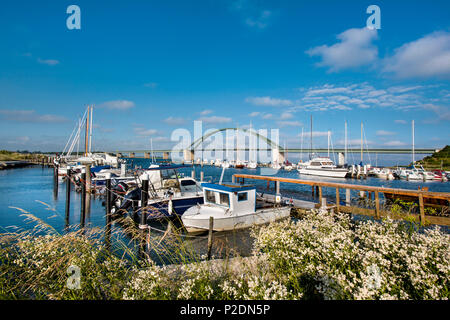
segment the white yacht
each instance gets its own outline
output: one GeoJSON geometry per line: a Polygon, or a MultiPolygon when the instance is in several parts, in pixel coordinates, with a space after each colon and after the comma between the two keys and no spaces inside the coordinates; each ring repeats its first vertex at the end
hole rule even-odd
{"type": "Polygon", "coordinates": [[[330,158],[324,157],[316,157],[311,160],[304,163],[298,163],[298,170],[300,174],[309,175],[329,177],[342,178],[346,177],[349,172],[348,169],[342,168],[338,168],[333,162],[330,158]]]}
{"type": "Polygon", "coordinates": [[[250,186],[234,184],[222,184],[202,183],[203,191],[204,203],[193,206],[185,211],[181,218],[184,225],[188,232],[199,232],[209,230],[209,225],[210,217],[213,217],[213,231],[227,231],[246,228],[256,225],[264,224],[286,218],[290,216],[290,206],[275,206],[271,203],[262,199],[257,199],[256,190],[255,186],[250,186]]]}

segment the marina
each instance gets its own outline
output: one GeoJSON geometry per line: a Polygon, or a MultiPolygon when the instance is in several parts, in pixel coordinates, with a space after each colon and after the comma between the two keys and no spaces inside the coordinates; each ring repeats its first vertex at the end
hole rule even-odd
{"type": "Polygon", "coordinates": [[[450,2],[409,1],[407,6],[396,0],[366,6],[356,1],[339,2],[251,0],[207,1],[138,1],[112,2],[86,1],[76,4],[26,1],[5,3],[0,27],[3,48],[0,52],[0,300],[82,300],[103,301],[134,300],[148,302],[141,310],[177,319],[181,316],[223,318],[230,316],[278,319],[291,303],[294,314],[312,302],[313,312],[328,310],[336,314],[338,308],[317,308],[315,302],[328,300],[450,300],[450,63],[450,2]]]}

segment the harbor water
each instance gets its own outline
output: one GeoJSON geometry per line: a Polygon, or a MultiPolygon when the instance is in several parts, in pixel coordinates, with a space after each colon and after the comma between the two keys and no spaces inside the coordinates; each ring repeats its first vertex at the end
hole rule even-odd
{"type": "MultiPolygon", "coordinates": [[[[66,227],[65,214],[66,184],[60,177],[57,189],[54,188],[53,168],[36,166],[0,171],[0,233],[34,229],[35,223],[28,221],[23,213],[29,213],[48,224],[58,232],[63,233],[66,227]]],[[[295,170],[289,171],[279,170],[270,172],[268,168],[248,169],[241,169],[229,168],[224,171],[223,182],[231,182],[233,174],[243,173],[241,174],[268,175],[309,180],[334,182],[416,190],[420,187],[428,187],[429,191],[444,192],[450,192],[450,182],[426,181],[383,180],[371,177],[364,179],[346,179],[324,178],[309,176],[302,176],[295,170]]],[[[221,235],[215,240],[223,243],[216,244],[216,248],[231,248],[242,254],[248,254],[251,248],[251,244],[248,230],[221,235]]],[[[90,202],[90,209],[87,213],[86,220],[86,227],[105,228],[105,208],[102,204],[103,198],[92,196],[90,202]]],[[[190,177],[194,169],[196,179],[200,180],[200,171],[204,172],[204,182],[218,182],[222,173],[222,168],[206,165],[194,165],[196,166],[179,169],[179,173],[190,177]]],[[[295,184],[281,183],[281,195],[287,197],[318,202],[312,195],[310,186],[295,184]]],[[[80,224],[81,201],[80,194],[75,192],[72,187],[71,198],[69,226],[75,226],[80,224]]],[[[266,181],[250,180],[244,181],[256,186],[258,192],[275,194],[273,183],[268,190],[266,181]]],[[[150,159],[133,158],[127,160],[129,168],[141,167],[146,168],[150,163],[150,159]]],[[[191,239],[191,245],[206,253],[206,236],[191,239]]],[[[335,190],[330,188],[323,188],[323,196],[329,198],[331,203],[335,198],[335,190]]],[[[120,226],[113,226],[116,232],[120,232],[120,226]]],[[[341,199],[345,199],[345,190],[342,191],[341,199]]],[[[126,235],[122,240],[126,241],[126,235]]]]}

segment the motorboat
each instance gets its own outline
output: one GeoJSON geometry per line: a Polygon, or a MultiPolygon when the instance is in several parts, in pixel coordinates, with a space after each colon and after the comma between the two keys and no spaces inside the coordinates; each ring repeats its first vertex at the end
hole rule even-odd
{"type": "Polygon", "coordinates": [[[224,168],[230,168],[230,163],[228,161],[224,160],[221,164],[221,167],[224,168]]]}
{"type": "Polygon", "coordinates": [[[249,161],[246,166],[247,169],[257,169],[258,165],[256,161],[249,161]]]}
{"type": "Polygon", "coordinates": [[[213,217],[213,231],[228,231],[246,228],[256,225],[260,225],[272,222],[289,217],[291,207],[286,205],[276,205],[261,198],[257,199],[256,188],[250,185],[230,184],[222,184],[202,183],[203,191],[204,203],[192,207],[185,211],[181,218],[185,227],[188,232],[201,232],[209,229],[210,217],[213,217]]]}
{"type": "Polygon", "coordinates": [[[397,173],[400,179],[409,181],[412,180],[422,180],[424,179],[422,174],[416,169],[414,169],[402,168],[398,170],[397,173]]]}
{"type": "MultiPolygon", "coordinates": [[[[149,197],[147,205],[145,208],[147,215],[147,220],[151,220],[163,218],[169,218],[182,215],[187,209],[194,205],[203,203],[203,196],[201,184],[191,177],[182,177],[177,171],[177,169],[190,167],[185,165],[164,165],[154,164],[144,170],[138,178],[138,180],[148,179],[149,183],[149,197]]],[[[115,203],[115,212],[127,213],[135,200],[140,208],[141,206],[141,187],[138,186],[134,189],[128,190],[124,197],[118,199],[115,203]]],[[[140,216],[142,208],[141,208],[136,212],[140,216]]]]}
{"type": "Polygon", "coordinates": [[[338,178],[344,178],[349,174],[349,170],[345,168],[338,168],[329,157],[316,157],[308,161],[303,163],[299,163],[297,170],[301,174],[319,176],[338,178]]]}

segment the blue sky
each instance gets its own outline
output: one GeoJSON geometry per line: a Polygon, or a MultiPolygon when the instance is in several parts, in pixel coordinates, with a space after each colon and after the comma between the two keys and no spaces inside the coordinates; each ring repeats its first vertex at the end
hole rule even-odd
{"type": "Polygon", "coordinates": [[[313,115],[315,143],[318,147],[327,145],[326,131],[331,130],[334,147],[341,147],[344,136],[344,121],[348,120],[349,140],[359,140],[360,121],[363,121],[369,147],[411,148],[411,121],[415,120],[415,147],[442,147],[449,143],[450,103],[450,3],[445,1],[231,1],[18,1],[2,3],[0,13],[0,149],[55,151],[63,148],[76,122],[88,104],[94,104],[94,148],[111,150],[148,149],[152,138],[154,148],[165,148],[175,144],[169,140],[174,129],[183,128],[193,131],[193,120],[202,120],[204,129],[252,125],[255,129],[280,129],[280,143],[299,148],[301,127],[309,133],[309,117],[313,115]],[[73,3],[81,8],[81,30],[68,30],[66,8],[73,3]],[[377,4],[381,10],[381,30],[368,30],[366,7],[377,4]]]}

